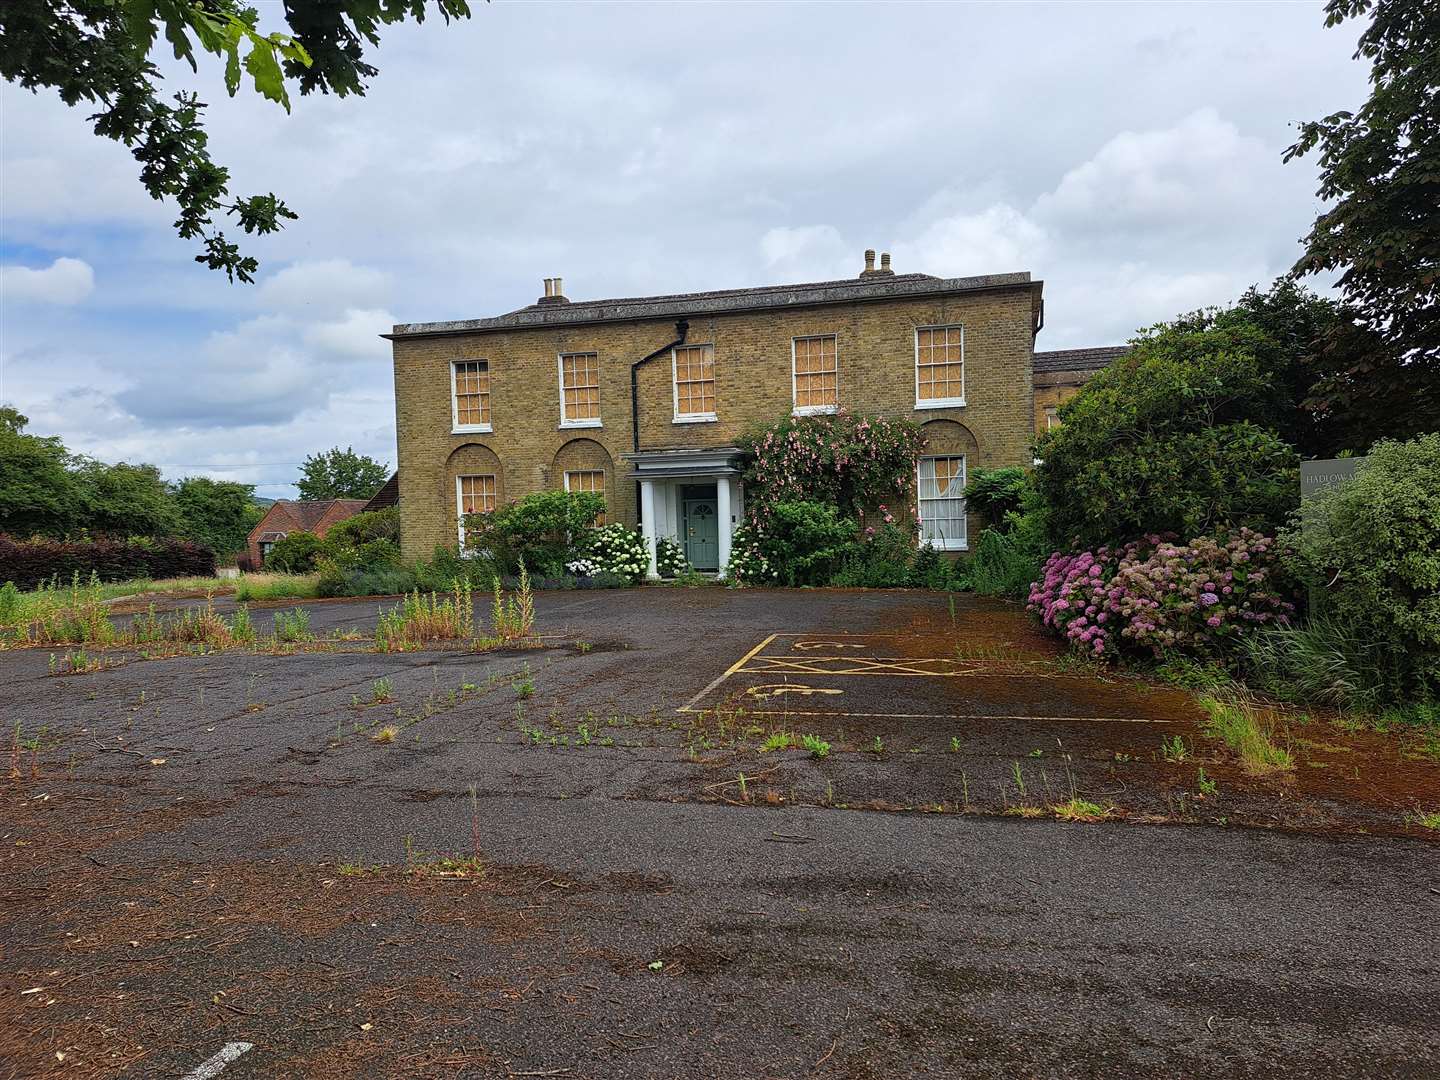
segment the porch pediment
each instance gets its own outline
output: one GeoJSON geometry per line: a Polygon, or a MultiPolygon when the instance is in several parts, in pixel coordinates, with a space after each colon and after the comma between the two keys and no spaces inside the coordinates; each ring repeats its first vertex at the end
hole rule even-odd
{"type": "Polygon", "coordinates": [[[732,446],[718,448],[646,451],[623,455],[631,463],[637,480],[655,480],[667,478],[737,476],[743,472],[741,449],[732,446]]]}

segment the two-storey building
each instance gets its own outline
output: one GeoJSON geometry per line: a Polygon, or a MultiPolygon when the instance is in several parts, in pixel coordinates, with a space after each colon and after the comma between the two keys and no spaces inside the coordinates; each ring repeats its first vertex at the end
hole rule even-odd
{"type": "Polygon", "coordinates": [[[927,444],[917,472],[922,538],[944,550],[964,551],[972,534],[962,495],[967,472],[979,467],[1029,464],[1035,424],[1032,344],[1043,322],[1042,285],[1025,272],[950,279],[921,274],[897,274],[867,251],[865,269],[856,279],[675,295],[589,301],[568,300],[559,278],[545,280],[545,295],[523,309],[476,320],[396,325],[393,341],[403,551],[407,559],[428,557],[437,545],[463,543],[463,517],[546,488],[603,493],[607,520],[641,525],[653,553],[657,537],[675,537],[697,570],[723,570],[732,533],[744,514],[739,435],[786,415],[824,414],[839,409],[911,418],[921,425],[927,444]]]}

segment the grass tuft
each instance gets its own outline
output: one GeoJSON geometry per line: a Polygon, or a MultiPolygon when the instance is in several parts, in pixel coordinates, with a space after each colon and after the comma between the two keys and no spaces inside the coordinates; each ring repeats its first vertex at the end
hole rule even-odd
{"type": "Polygon", "coordinates": [[[1057,804],[1051,808],[1058,819],[1068,821],[1087,822],[1103,820],[1110,815],[1108,809],[1098,804],[1075,797],[1063,803],[1057,804]]]}
{"type": "Polygon", "coordinates": [[[1240,756],[1244,768],[1252,775],[1260,776],[1292,770],[1294,766],[1293,754],[1275,743],[1272,728],[1262,707],[1242,693],[1230,691],[1224,695],[1202,695],[1198,701],[1209,717],[1204,726],[1205,734],[1223,741],[1240,756]]]}

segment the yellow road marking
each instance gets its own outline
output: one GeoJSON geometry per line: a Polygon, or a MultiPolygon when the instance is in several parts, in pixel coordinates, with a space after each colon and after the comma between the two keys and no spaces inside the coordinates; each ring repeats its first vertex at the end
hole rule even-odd
{"type": "Polygon", "coordinates": [[[772,633],[733,664],[724,672],[708,684],[677,711],[690,711],[692,706],[731,676],[740,670],[744,664],[753,658],[771,643],[780,635],[772,633]]]}

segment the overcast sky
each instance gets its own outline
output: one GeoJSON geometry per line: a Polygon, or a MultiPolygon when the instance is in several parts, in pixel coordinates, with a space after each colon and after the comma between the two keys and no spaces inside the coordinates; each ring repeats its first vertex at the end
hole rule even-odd
{"type": "Polygon", "coordinates": [[[245,243],[263,265],[257,286],[236,285],[190,261],[196,246],[173,235],[174,207],[149,200],[125,149],[91,135],[85,111],[1,83],[0,397],[31,417],[32,428],[103,459],[156,462],[169,477],[200,473],[254,483],[260,495],[288,497],[299,460],[337,443],[395,462],[389,344],[375,336],[393,323],[494,315],[534,301],[546,276],[562,276],[572,300],[853,276],[867,247],[893,251],[896,270],[949,276],[1027,270],[1044,279],[1048,318],[1037,349],[1123,343],[1137,327],[1207,304],[1222,303],[1288,269],[1317,209],[1314,160],[1281,164],[1296,123],[1363,102],[1368,69],[1351,59],[1359,24],[1324,30],[1321,2],[1249,3],[819,4],[478,4],[469,22],[391,28],[372,60],[380,70],[366,99],[295,98],[291,115],[245,90],[228,100],[213,67],[172,72],[174,88],[201,88],[216,159],[232,169],[236,194],[276,191],[301,215],[279,235],[245,243]]]}

